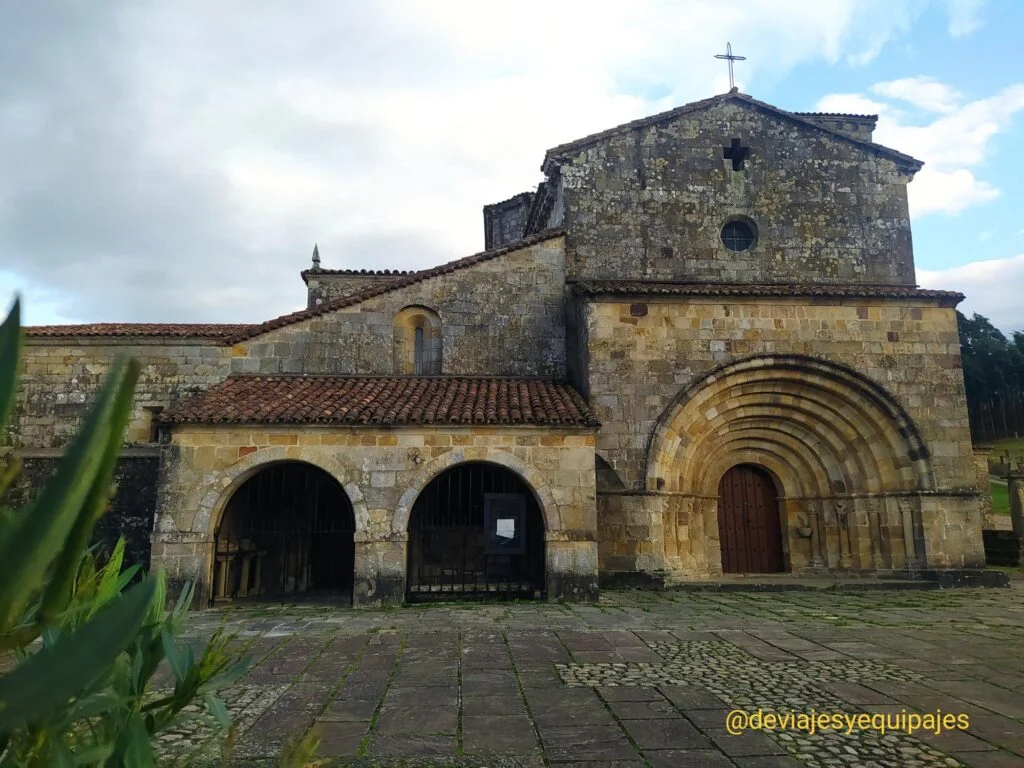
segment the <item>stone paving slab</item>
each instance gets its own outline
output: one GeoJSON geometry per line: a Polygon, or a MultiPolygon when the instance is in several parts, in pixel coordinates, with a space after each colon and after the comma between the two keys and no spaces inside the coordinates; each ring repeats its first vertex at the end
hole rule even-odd
{"type": "MultiPolygon", "coordinates": [[[[935,766],[1024,767],[1024,581],[1006,590],[711,592],[605,592],[597,605],[579,606],[541,603],[436,605],[374,611],[315,606],[242,606],[192,615],[187,637],[198,646],[223,622],[254,659],[249,673],[222,695],[238,726],[232,765],[271,765],[286,740],[311,729],[319,735],[323,764],[343,766],[452,766],[506,768],[541,766],[698,766],[744,768],[935,766]],[[883,713],[896,717],[937,711],[968,715],[971,727],[942,733],[757,731],[734,735],[726,731],[726,716],[732,708],[779,713],[883,713]]],[[[209,732],[186,726],[161,741],[161,765],[218,764],[218,749],[209,732]]]]}

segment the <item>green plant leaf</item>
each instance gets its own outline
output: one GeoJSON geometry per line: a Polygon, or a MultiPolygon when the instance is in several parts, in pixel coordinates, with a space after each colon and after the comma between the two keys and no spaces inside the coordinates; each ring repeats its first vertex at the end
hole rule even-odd
{"type": "Polygon", "coordinates": [[[98,576],[98,583],[89,609],[93,612],[114,597],[121,593],[137,569],[131,571],[127,578],[121,570],[124,556],[125,540],[120,536],[107,562],[103,567],[98,576]]]}
{"type": "MultiPolygon", "coordinates": [[[[78,522],[94,514],[96,510],[83,506],[90,500],[95,501],[94,487],[99,473],[106,467],[111,443],[119,446],[124,425],[113,423],[115,414],[130,397],[138,371],[138,365],[119,358],[113,366],[82,429],[61,461],[55,476],[44,488],[34,503],[19,512],[0,537],[0,583],[5,587],[0,592],[0,633],[6,633],[20,617],[25,607],[51,567],[56,581],[52,581],[46,592],[63,593],[74,576],[84,548],[68,547],[69,534],[78,526],[74,537],[80,539],[84,530],[78,522]]],[[[94,520],[90,520],[87,527],[90,533],[94,520]]]]}
{"type": "Polygon", "coordinates": [[[95,766],[100,765],[113,753],[113,744],[102,744],[85,747],[77,746],[74,752],[75,765],[95,766]]]}
{"type": "Polygon", "coordinates": [[[210,713],[222,727],[227,728],[231,725],[231,718],[223,702],[216,696],[211,694],[204,697],[204,701],[210,713]]]}
{"type": "Polygon", "coordinates": [[[155,765],[155,760],[147,731],[141,713],[134,712],[120,738],[114,754],[107,763],[113,768],[147,768],[155,765]]]}
{"type": "Polygon", "coordinates": [[[49,765],[55,768],[74,768],[76,764],[74,756],[62,739],[51,737],[48,741],[50,746],[49,753],[49,765]]]}
{"type": "Polygon", "coordinates": [[[112,590],[114,595],[120,594],[129,585],[141,568],[140,564],[132,564],[118,575],[117,580],[112,590]]]}
{"type": "Polygon", "coordinates": [[[15,400],[16,390],[16,383],[19,365],[21,342],[20,319],[20,300],[16,299],[6,319],[0,327],[0,432],[6,426],[15,400]]]}
{"type": "Polygon", "coordinates": [[[150,613],[147,617],[147,624],[158,624],[165,621],[165,609],[167,601],[167,585],[166,574],[163,569],[159,569],[154,572],[151,572],[149,578],[155,580],[156,584],[156,592],[150,613]]]}
{"type": "Polygon", "coordinates": [[[87,548],[95,523],[108,507],[111,496],[111,486],[125,430],[131,417],[133,397],[139,370],[138,363],[119,357],[112,366],[104,390],[98,402],[103,404],[107,430],[106,439],[99,444],[100,461],[90,487],[65,544],[65,556],[58,559],[43,599],[41,616],[44,620],[64,610],[70,598],[77,570],[77,564],[71,554],[87,548]],[[109,400],[103,400],[108,386],[110,390],[109,400]]]}
{"type": "Polygon", "coordinates": [[[120,598],[109,603],[75,631],[62,634],[51,647],[41,650],[0,679],[0,735],[9,733],[12,729],[32,721],[64,703],[106,672],[108,667],[132,641],[150,607],[155,591],[153,581],[145,580],[120,598]]]}
{"type": "MultiPolygon", "coordinates": [[[[6,468],[0,467],[0,496],[1,498],[11,485],[22,469],[22,464],[20,458],[14,457],[9,459],[6,468]]],[[[6,510],[0,510],[3,514],[7,515],[11,514],[6,510]]],[[[4,427],[0,425],[0,431],[4,427]]]]}
{"type": "Polygon", "coordinates": [[[189,671],[189,661],[186,657],[185,653],[178,647],[170,632],[166,628],[161,632],[164,655],[170,666],[175,678],[176,684],[180,685],[187,678],[189,671]]]}

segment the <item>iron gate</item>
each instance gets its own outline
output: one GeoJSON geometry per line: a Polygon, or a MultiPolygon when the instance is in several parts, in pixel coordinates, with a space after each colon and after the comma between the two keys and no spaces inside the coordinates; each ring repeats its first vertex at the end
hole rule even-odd
{"type": "Polygon", "coordinates": [[[354,518],[351,505],[344,491],[333,478],[318,468],[297,461],[269,466],[247,480],[230,499],[214,538],[214,568],[211,595],[213,601],[246,598],[267,599],[304,596],[350,598],[353,576],[354,548],[354,518]]]}
{"type": "Polygon", "coordinates": [[[527,484],[513,473],[501,467],[480,463],[467,463],[454,468],[434,479],[420,494],[411,512],[407,600],[414,601],[462,597],[511,599],[542,597],[544,589],[544,556],[543,525],[539,507],[527,484]]]}

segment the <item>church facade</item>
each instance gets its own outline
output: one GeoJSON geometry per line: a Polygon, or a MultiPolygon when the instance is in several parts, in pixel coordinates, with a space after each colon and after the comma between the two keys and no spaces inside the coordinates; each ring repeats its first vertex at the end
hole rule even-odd
{"type": "Polygon", "coordinates": [[[486,251],[417,272],[331,270],[315,262],[306,272],[307,308],[257,325],[115,324],[29,327],[14,447],[31,464],[60,453],[115,355],[130,354],[143,364],[115,508],[144,531],[150,561],[178,581],[197,580],[207,601],[290,594],[348,594],[357,605],[467,595],[594,600],[601,584],[665,585],[743,573],[899,573],[984,568],[981,513],[964,393],[955,310],[962,295],[916,287],[906,187],[922,163],[871,141],[875,117],[786,112],[735,91],[555,147],[545,155],[540,188],[484,208],[486,251]]]}

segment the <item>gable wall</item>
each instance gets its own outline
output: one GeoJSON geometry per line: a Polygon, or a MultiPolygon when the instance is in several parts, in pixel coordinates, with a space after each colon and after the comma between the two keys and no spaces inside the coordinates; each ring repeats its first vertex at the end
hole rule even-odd
{"type": "Polygon", "coordinates": [[[752,107],[726,103],[661,124],[599,141],[562,164],[558,208],[564,208],[564,225],[568,232],[567,263],[571,277],[745,282],[806,282],[911,284],[915,281],[906,190],[907,178],[894,163],[832,136],[767,115],[752,107]],[[734,254],[720,243],[721,226],[733,215],[749,216],[759,227],[759,241],[752,250],[734,254]],[[752,149],[744,171],[733,171],[731,161],[723,158],[723,148],[735,136],[752,149]]]}
{"type": "Polygon", "coordinates": [[[920,302],[888,302],[877,300],[731,299],[726,303],[703,297],[677,301],[600,301],[587,304],[587,331],[589,339],[588,377],[591,409],[602,425],[596,447],[629,488],[644,489],[648,447],[657,421],[680,391],[718,366],[758,354],[805,355],[840,364],[861,373],[883,387],[912,417],[931,453],[937,488],[972,488],[975,482],[955,310],[920,302]]]}
{"type": "Polygon", "coordinates": [[[395,276],[359,273],[351,274],[333,275],[325,274],[308,274],[307,279],[307,309],[313,309],[339,298],[347,297],[370,287],[396,279],[395,276]]]}
{"type": "Polygon", "coordinates": [[[55,448],[65,446],[77,431],[114,359],[121,354],[140,361],[141,370],[134,403],[134,414],[125,439],[130,443],[148,442],[150,417],[146,406],[172,407],[186,397],[224,379],[228,374],[230,349],[213,340],[163,339],[138,340],[113,338],[105,341],[69,339],[30,339],[24,345],[18,399],[11,438],[12,445],[21,448],[55,448]]]}
{"type": "Polygon", "coordinates": [[[432,309],[440,316],[442,339],[442,373],[471,375],[564,376],[566,352],[564,305],[564,238],[555,238],[503,255],[479,264],[435,277],[304,322],[274,330],[236,346],[232,352],[232,370],[236,372],[394,375],[394,317],[403,308],[414,304],[432,309]]]}

